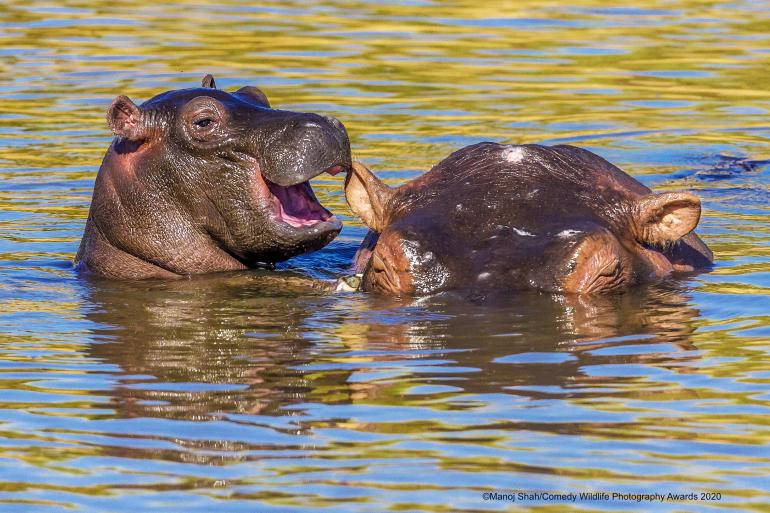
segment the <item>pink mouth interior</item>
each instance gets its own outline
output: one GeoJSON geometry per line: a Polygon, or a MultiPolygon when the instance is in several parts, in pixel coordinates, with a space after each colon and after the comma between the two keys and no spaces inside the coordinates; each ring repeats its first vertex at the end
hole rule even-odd
{"type": "Polygon", "coordinates": [[[294,227],[307,227],[330,219],[333,215],[318,202],[308,182],[287,186],[281,186],[273,183],[267,182],[277,208],[278,219],[294,227]]]}

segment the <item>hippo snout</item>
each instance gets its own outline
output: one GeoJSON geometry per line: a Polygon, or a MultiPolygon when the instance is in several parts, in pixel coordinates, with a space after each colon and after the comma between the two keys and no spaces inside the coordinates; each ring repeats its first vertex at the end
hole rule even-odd
{"type": "Polygon", "coordinates": [[[304,182],[328,170],[339,167],[348,169],[351,165],[350,144],[347,132],[343,124],[334,117],[314,114],[302,114],[293,120],[279,135],[268,142],[260,153],[260,166],[263,176],[268,180],[279,185],[288,186],[304,182]]]}

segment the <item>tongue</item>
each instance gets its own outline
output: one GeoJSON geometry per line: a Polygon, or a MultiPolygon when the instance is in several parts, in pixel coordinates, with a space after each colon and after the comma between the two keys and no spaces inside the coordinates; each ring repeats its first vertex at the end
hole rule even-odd
{"type": "Polygon", "coordinates": [[[270,183],[269,188],[278,201],[279,207],[279,218],[288,224],[295,227],[301,227],[310,226],[322,221],[325,221],[331,217],[330,213],[320,205],[316,199],[308,183],[302,183],[290,186],[282,186],[270,183]]]}

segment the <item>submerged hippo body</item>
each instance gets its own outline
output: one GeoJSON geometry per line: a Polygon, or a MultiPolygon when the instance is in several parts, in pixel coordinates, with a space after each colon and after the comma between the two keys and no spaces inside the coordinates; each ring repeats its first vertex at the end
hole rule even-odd
{"type": "Polygon", "coordinates": [[[655,194],[618,168],[589,151],[570,146],[510,145],[480,143],[457,151],[423,175],[394,190],[381,182],[365,167],[355,162],[346,180],[346,195],[351,208],[371,229],[357,255],[356,270],[363,273],[362,290],[405,295],[425,295],[454,289],[480,293],[493,291],[531,289],[560,293],[590,293],[622,290],[635,284],[657,280],[675,270],[689,271],[711,265],[712,253],[692,231],[700,219],[700,200],[686,192],[655,194]]]}
{"type": "Polygon", "coordinates": [[[325,171],[334,173],[350,167],[350,146],[346,131],[336,118],[271,109],[265,95],[256,87],[244,87],[233,93],[215,89],[212,77],[205,77],[203,87],[165,92],[136,107],[125,95],[117,98],[107,111],[108,124],[117,136],[106,154],[96,179],[90,212],[75,263],[79,269],[107,277],[129,279],[172,278],[184,275],[249,268],[285,260],[298,254],[318,249],[332,240],[341,229],[341,222],[318,203],[307,180],[325,171]]]}

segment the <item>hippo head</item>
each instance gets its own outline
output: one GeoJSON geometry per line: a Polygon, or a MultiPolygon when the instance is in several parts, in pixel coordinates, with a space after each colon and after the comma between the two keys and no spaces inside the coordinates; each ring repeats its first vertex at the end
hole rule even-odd
{"type": "Polygon", "coordinates": [[[93,272],[114,277],[136,278],[179,275],[245,268],[281,261],[301,253],[319,249],[331,241],[341,229],[341,222],[318,202],[307,180],[325,172],[334,174],[350,167],[350,143],[344,126],[334,117],[272,109],[263,91],[249,85],[231,93],[216,89],[213,78],[206,76],[202,87],[165,92],[137,106],[127,96],[119,96],[108,109],[107,122],[117,137],[105,157],[97,178],[85,235],[76,259],[93,272]]]}
{"type": "Polygon", "coordinates": [[[508,145],[482,143],[459,150],[420,177],[397,188],[388,187],[362,165],[355,162],[346,180],[346,197],[352,209],[371,230],[356,257],[357,272],[363,272],[362,289],[393,294],[429,294],[447,290],[464,290],[480,293],[493,290],[533,289],[559,293],[593,293],[623,290],[631,285],[658,280],[673,271],[689,271],[711,265],[712,253],[693,232],[701,215],[700,199],[687,192],[654,193],[621,170],[591,152],[570,146],[508,145]]]}

